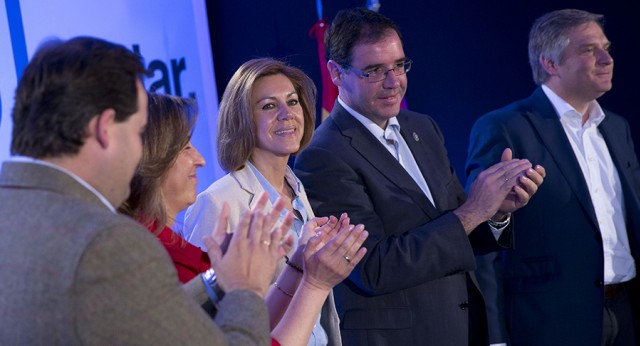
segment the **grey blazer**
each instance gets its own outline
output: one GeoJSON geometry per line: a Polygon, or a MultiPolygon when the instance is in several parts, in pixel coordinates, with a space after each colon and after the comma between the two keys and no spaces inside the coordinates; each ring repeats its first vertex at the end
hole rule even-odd
{"type": "MultiPolygon", "coordinates": [[[[183,238],[195,245],[203,247],[202,237],[210,233],[214,226],[224,202],[228,203],[230,210],[229,225],[236,225],[242,212],[253,207],[257,196],[265,191],[250,167],[246,165],[242,169],[230,173],[219,179],[198,195],[196,202],[186,210],[183,234],[183,238]]],[[[321,324],[328,336],[329,345],[342,345],[339,327],[339,320],[335,305],[333,292],[331,292],[321,311],[321,324]]],[[[303,186],[300,190],[300,198],[304,205],[309,218],[313,218],[314,214],[303,186]]],[[[276,278],[284,265],[284,260],[277,265],[276,278]]],[[[286,179],[297,179],[289,168],[286,179]]],[[[267,202],[269,209],[272,203],[267,202]]],[[[297,237],[294,249],[297,244],[297,237]]]]}
{"type": "Polygon", "coordinates": [[[266,305],[260,297],[248,291],[229,292],[221,303],[214,323],[200,306],[206,299],[202,282],[197,278],[184,286],[180,285],[171,260],[159,242],[145,229],[129,218],[112,213],[94,194],[64,172],[39,164],[23,162],[5,162],[0,173],[0,252],[0,345],[72,345],[85,344],[108,345],[226,345],[270,344],[269,327],[266,305]]]}

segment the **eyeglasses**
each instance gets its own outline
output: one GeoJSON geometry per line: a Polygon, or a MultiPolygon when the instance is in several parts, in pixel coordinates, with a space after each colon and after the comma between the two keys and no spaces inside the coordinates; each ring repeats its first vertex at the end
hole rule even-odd
{"type": "Polygon", "coordinates": [[[405,74],[410,71],[412,64],[412,60],[408,59],[407,60],[400,62],[395,63],[391,69],[386,70],[382,67],[375,67],[364,71],[356,69],[351,66],[347,65],[347,69],[354,71],[358,75],[370,83],[382,81],[386,78],[388,72],[393,71],[394,75],[399,76],[405,74]]]}

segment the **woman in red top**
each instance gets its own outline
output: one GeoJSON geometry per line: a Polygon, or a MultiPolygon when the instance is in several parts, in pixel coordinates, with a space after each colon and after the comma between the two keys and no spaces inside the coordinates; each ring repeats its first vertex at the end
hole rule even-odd
{"type": "Polygon", "coordinates": [[[176,267],[180,281],[186,283],[199,274],[209,269],[211,265],[207,254],[183,239],[170,228],[174,225],[176,215],[191,204],[196,198],[196,169],[204,165],[205,161],[199,152],[191,144],[190,139],[196,116],[195,105],[192,100],[167,95],[149,94],[149,113],[148,124],[143,137],[144,146],[143,155],[137,171],[131,183],[131,192],[127,201],[120,209],[127,214],[133,216],[153,233],[162,243],[170,255],[176,267]]]}
{"type": "MultiPolygon", "coordinates": [[[[133,217],[146,226],[162,243],[172,259],[177,270],[180,281],[185,283],[212,267],[208,255],[182,238],[171,229],[175,222],[176,215],[194,202],[196,198],[196,169],[205,165],[205,160],[191,144],[190,139],[196,116],[194,101],[170,95],[150,94],[148,124],[143,136],[143,155],[136,173],[131,183],[131,192],[127,201],[120,207],[120,211],[133,217]]],[[[306,344],[320,309],[330,290],[350,273],[367,251],[361,246],[368,234],[360,224],[357,228],[349,224],[349,218],[344,216],[339,220],[332,218],[314,218],[305,227],[307,245],[299,247],[294,256],[303,258],[303,268],[294,265],[283,272],[278,279],[282,282],[299,282],[298,288],[293,292],[284,292],[291,299],[285,302],[281,299],[269,306],[285,312],[274,325],[272,336],[288,344],[306,344]],[[345,252],[353,253],[355,248],[356,254],[350,261],[343,260],[345,252]]],[[[273,338],[272,345],[280,345],[273,338]]]]}

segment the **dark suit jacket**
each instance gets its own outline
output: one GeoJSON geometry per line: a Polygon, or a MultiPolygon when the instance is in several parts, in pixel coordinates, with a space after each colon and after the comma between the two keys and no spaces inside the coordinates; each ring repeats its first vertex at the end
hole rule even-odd
{"type": "MultiPolygon", "coordinates": [[[[498,335],[506,330],[512,345],[600,345],[602,332],[604,263],[602,240],[591,199],[582,172],[554,108],[542,90],[538,88],[530,97],[483,116],[476,123],[472,129],[467,167],[468,181],[474,180],[478,173],[500,157],[501,151],[506,147],[512,148],[514,157],[526,158],[545,167],[547,175],[544,182],[529,204],[514,214],[514,248],[504,252],[503,265],[496,265],[491,259],[479,261],[478,276],[487,297],[494,296],[496,300],[488,303],[498,305],[497,314],[504,314],[504,318],[497,316],[492,328],[498,335]]],[[[640,234],[640,168],[630,135],[629,125],[623,118],[605,110],[606,117],[598,128],[604,138],[621,180],[629,239],[638,270],[640,234]]],[[[636,288],[633,295],[639,292],[636,288]]]]}
{"type": "MultiPolygon", "coordinates": [[[[468,325],[471,318],[481,345],[486,341],[486,325],[483,302],[475,283],[471,282],[470,273],[475,267],[474,254],[471,244],[458,218],[449,211],[458,207],[465,199],[464,191],[449,163],[440,130],[429,116],[402,110],[397,118],[401,126],[401,132],[409,146],[430,188],[436,204],[435,208],[401,165],[363,125],[336,102],[331,115],[317,130],[310,146],[297,156],[295,164],[296,173],[304,184],[316,215],[337,215],[347,211],[353,224],[363,223],[370,234],[364,245],[368,250],[367,254],[348,279],[334,289],[336,304],[341,321],[341,331],[344,345],[468,345],[468,325]]],[[[488,246],[496,247],[496,242],[487,228],[477,233],[477,240],[488,246]]]]}
{"type": "Polygon", "coordinates": [[[0,345],[226,345],[270,344],[268,318],[266,304],[258,295],[245,291],[229,292],[222,301],[214,323],[200,306],[206,296],[202,280],[198,277],[185,286],[179,284],[173,264],[159,241],[138,223],[127,217],[112,213],[94,194],[68,175],[51,167],[25,162],[5,162],[0,177],[0,345]]]}

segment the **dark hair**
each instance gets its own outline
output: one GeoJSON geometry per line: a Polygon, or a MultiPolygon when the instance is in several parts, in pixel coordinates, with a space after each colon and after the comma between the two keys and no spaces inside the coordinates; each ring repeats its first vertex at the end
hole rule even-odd
{"type": "Polygon", "coordinates": [[[597,23],[602,29],[604,24],[604,16],[577,9],[564,9],[548,13],[538,18],[532,26],[529,36],[528,54],[534,80],[537,85],[543,84],[549,77],[546,71],[541,64],[539,59],[542,56],[555,62],[560,63],[562,53],[569,43],[567,36],[569,32],[578,26],[589,23],[597,23]]]}
{"type": "Polygon", "coordinates": [[[140,57],[123,46],[100,39],[89,37],[78,37],[67,41],[57,40],[41,45],[26,68],[17,88],[15,104],[12,115],[13,119],[13,128],[11,153],[38,158],[55,157],[78,153],[86,137],[86,127],[92,118],[107,109],[115,109],[116,121],[122,122],[138,110],[136,82],[146,73],[140,57]]]}
{"type": "Polygon", "coordinates": [[[162,184],[169,169],[173,166],[181,152],[189,142],[196,121],[197,113],[195,101],[189,99],[167,95],[149,93],[148,121],[145,131],[142,136],[143,152],[141,160],[131,183],[130,195],[125,203],[119,208],[120,212],[132,216],[149,228],[154,222],[157,226],[157,231],[160,232],[167,221],[166,205],[161,190],[162,184]]]}
{"type": "Polygon", "coordinates": [[[298,152],[305,148],[311,140],[315,125],[315,116],[316,88],[313,82],[304,72],[281,61],[269,58],[260,58],[247,61],[235,72],[225,90],[219,107],[217,149],[220,166],[228,172],[239,170],[250,157],[256,145],[256,127],[252,111],[251,102],[252,90],[256,81],[263,77],[279,74],[286,76],[291,82],[298,96],[303,111],[304,125],[304,131],[298,152]]]}
{"type": "Polygon", "coordinates": [[[332,60],[344,67],[351,64],[354,45],[365,43],[374,43],[389,34],[389,30],[394,30],[400,39],[402,38],[399,28],[392,20],[379,13],[363,8],[354,8],[350,9],[345,9],[338,12],[331,25],[325,33],[324,44],[325,42],[325,56],[327,61],[332,60]]]}

